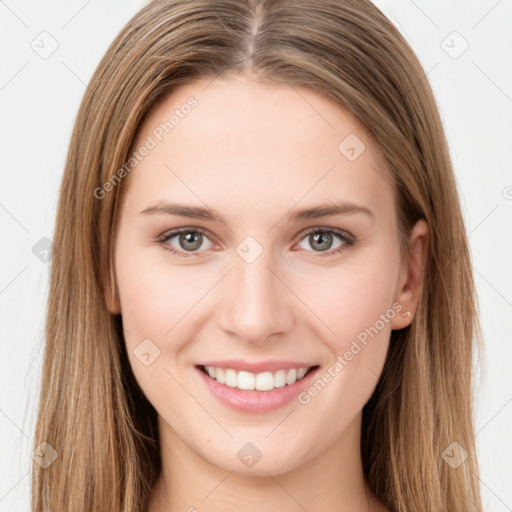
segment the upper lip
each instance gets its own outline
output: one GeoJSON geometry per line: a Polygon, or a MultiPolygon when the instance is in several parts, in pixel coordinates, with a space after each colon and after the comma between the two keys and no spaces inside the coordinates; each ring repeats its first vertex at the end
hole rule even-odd
{"type": "Polygon", "coordinates": [[[273,372],[282,369],[305,368],[309,368],[316,365],[307,362],[284,360],[271,360],[255,362],[239,359],[235,360],[227,360],[209,361],[201,363],[197,366],[207,366],[226,369],[233,369],[237,371],[245,371],[253,373],[261,373],[267,371],[273,372]]]}

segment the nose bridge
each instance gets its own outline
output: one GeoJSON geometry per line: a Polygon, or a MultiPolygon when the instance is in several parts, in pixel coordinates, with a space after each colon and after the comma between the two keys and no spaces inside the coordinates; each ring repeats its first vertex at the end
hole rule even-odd
{"type": "Polygon", "coordinates": [[[251,237],[247,237],[236,249],[234,256],[234,267],[230,274],[227,285],[230,289],[222,297],[219,305],[221,309],[219,317],[220,327],[227,332],[235,334],[243,340],[253,342],[263,342],[273,334],[285,332],[288,328],[292,317],[291,313],[290,294],[286,292],[286,287],[275,274],[279,275],[271,251],[267,251],[251,237]]]}

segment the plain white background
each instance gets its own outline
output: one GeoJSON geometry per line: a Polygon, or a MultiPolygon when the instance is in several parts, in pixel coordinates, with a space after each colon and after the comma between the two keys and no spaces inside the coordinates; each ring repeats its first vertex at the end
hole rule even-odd
{"type": "MultiPolygon", "coordinates": [[[[1,179],[0,194],[1,257],[0,276],[0,366],[0,430],[1,436],[0,511],[29,511],[31,453],[42,357],[44,324],[48,279],[45,246],[52,239],[59,186],[76,111],[90,77],[113,38],[136,11],[144,5],[143,1],[56,0],[43,2],[0,0],[0,105],[2,118],[0,140],[1,179]]],[[[476,384],[476,440],[479,453],[485,510],[503,512],[512,510],[511,428],[512,422],[512,338],[510,334],[512,314],[512,82],[512,0],[454,1],[374,0],[412,45],[421,61],[434,90],[449,141],[471,244],[474,270],[479,296],[486,351],[482,377],[476,384]]]]}

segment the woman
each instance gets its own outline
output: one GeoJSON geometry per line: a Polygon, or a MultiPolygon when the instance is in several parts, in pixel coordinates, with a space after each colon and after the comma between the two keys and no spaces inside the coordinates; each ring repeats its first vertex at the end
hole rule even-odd
{"type": "Polygon", "coordinates": [[[44,461],[34,464],[33,510],[73,511],[254,510],[434,511],[481,510],[471,399],[473,339],[480,341],[475,292],[465,229],[445,137],[433,94],[415,55],[398,31],[370,1],[247,1],[162,0],[149,3],[124,28],[108,50],[90,82],[76,120],[60,194],[53,250],[42,389],[35,444],[44,461]]]}

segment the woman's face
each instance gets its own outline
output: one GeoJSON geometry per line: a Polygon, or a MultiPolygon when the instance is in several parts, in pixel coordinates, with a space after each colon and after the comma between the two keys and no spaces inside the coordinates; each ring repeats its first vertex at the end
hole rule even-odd
{"type": "Polygon", "coordinates": [[[122,314],[126,344],[133,372],[147,398],[158,412],[160,435],[165,449],[188,451],[225,470],[248,474],[284,473],[333,448],[337,451],[357,445],[362,408],[371,396],[384,365],[391,331],[411,322],[398,311],[415,310],[411,292],[406,289],[407,273],[400,263],[394,196],[381,154],[374,141],[344,110],[309,89],[274,84],[270,85],[237,77],[229,79],[203,80],[177,88],[148,114],[133,147],[140,157],[119,186],[126,187],[120,207],[115,248],[115,273],[118,296],[111,309],[122,314]]]}

